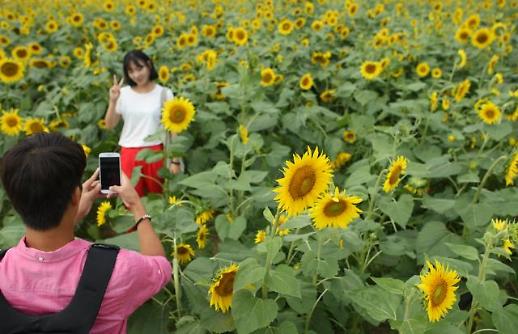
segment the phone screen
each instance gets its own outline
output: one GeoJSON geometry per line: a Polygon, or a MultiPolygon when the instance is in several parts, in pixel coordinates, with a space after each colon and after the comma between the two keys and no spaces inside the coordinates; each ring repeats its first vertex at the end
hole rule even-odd
{"type": "Polygon", "coordinates": [[[101,190],[108,190],[110,186],[115,185],[121,185],[120,178],[120,168],[119,157],[100,157],[100,172],[101,186],[101,190]]]}

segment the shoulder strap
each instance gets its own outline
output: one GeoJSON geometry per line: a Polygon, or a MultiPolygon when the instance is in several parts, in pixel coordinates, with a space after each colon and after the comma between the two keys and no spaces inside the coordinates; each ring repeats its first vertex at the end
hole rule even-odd
{"type": "Polygon", "coordinates": [[[0,249],[0,262],[1,262],[3,258],[9,249],[10,248],[5,248],[7,249],[0,249]]]}

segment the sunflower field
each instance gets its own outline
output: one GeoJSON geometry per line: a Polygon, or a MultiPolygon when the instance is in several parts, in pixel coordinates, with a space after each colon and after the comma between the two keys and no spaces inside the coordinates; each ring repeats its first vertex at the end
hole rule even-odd
{"type": "MultiPolygon", "coordinates": [[[[162,121],[165,131],[177,134],[164,152],[168,156],[182,156],[187,166],[184,174],[175,175],[164,169],[165,194],[142,198],[174,266],[172,282],[130,318],[129,333],[442,333],[516,333],[518,326],[518,64],[517,40],[518,1],[504,0],[317,0],[13,0],[0,3],[0,154],[30,134],[43,131],[59,131],[83,145],[88,158],[87,177],[96,169],[98,153],[116,150],[121,127],[108,131],[103,124],[113,74],[122,77],[122,56],[131,49],[142,49],[152,58],[159,73],[159,83],[173,90],[175,97],[164,105],[162,121]]],[[[101,200],[76,230],[79,237],[137,249],[136,235],[124,233],[134,222],[119,200],[101,200]]],[[[0,247],[13,246],[24,233],[23,226],[0,187],[0,247]]],[[[161,159],[164,153],[145,151],[139,157],[151,162],[161,159]]]]}

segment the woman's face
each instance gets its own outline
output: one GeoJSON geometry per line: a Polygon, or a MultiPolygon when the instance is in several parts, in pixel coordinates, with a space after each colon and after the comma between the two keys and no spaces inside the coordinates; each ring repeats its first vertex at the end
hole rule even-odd
{"type": "Polygon", "coordinates": [[[150,66],[144,62],[130,62],[128,66],[128,74],[129,78],[135,82],[137,86],[142,86],[148,83],[150,79],[150,66]]]}

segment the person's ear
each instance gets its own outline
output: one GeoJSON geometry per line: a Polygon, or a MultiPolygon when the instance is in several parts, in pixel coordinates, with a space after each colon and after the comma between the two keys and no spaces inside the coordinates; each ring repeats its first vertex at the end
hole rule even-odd
{"type": "Polygon", "coordinates": [[[82,187],[80,186],[77,187],[76,187],[72,195],[71,201],[71,205],[72,203],[75,207],[75,205],[79,205],[81,197],[82,191],[82,187]]]}

